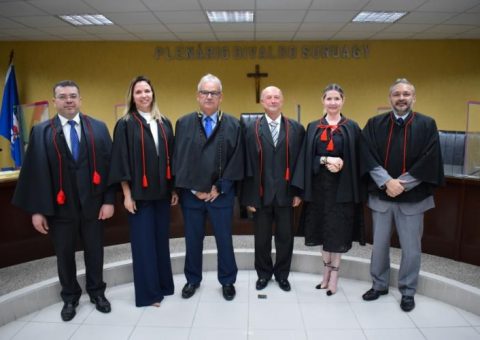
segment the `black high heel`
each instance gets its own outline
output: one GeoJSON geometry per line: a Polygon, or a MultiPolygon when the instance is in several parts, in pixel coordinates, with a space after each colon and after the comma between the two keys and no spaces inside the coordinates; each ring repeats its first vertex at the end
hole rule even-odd
{"type": "MultiPolygon", "coordinates": [[[[335,294],[337,291],[337,286],[336,288],[338,281],[338,275],[339,267],[330,266],[330,270],[334,272],[337,272],[337,279],[336,277],[337,282],[335,284],[335,291],[330,290],[332,289],[327,290],[326,294],[327,296],[331,296],[335,294]]],[[[330,279],[329,282],[330,284],[330,279]]]]}
{"type": "Polygon", "coordinates": [[[325,289],[328,287],[328,283],[330,276],[331,269],[330,271],[331,265],[330,267],[331,262],[326,263],[328,262],[323,261],[324,267],[324,272],[322,282],[315,286],[316,289],[325,289]],[[322,284],[325,282],[327,284],[326,286],[322,286],[322,284]]]}

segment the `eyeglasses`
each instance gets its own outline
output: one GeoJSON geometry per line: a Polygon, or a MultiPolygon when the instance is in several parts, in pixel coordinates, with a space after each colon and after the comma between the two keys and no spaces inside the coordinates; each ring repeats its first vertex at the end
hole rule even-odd
{"type": "Polygon", "coordinates": [[[208,97],[210,95],[213,97],[218,97],[222,94],[221,93],[220,91],[212,91],[200,90],[199,93],[203,96],[208,97]]]}
{"type": "Polygon", "coordinates": [[[73,100],[75,100],[79,98],[79,96],[78,94],[74,94],[66,95],[63,94],[56,96],[56,99],[64,101],[68,99],[73,100]]]}

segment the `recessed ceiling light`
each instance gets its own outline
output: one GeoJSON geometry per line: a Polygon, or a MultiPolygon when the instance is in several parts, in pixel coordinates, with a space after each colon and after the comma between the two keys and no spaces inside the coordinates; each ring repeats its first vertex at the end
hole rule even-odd
{"type": "Polygon", "coordinates": [[[75,26],[96,25],[96,26],[107,25],[113,25],[113,22],[108,19],[103,15],[99,14],[86,14],[84,15],[65,15],[59,16],[61,19],[75,26]]]}
{"type": "Polygon", "coordinates": [[[210,22],[215,23],[240,23],[253,22],[254,18],[254,14],[253,11],[206,11],[207,15],[210,22]]]}
{"type": "Polygon", "coordinates": [[[360,13],[351,21],[356,22],[362,22],[385,23],[392,23],[398,20],[402,17],[408,13],[406,12],[373,12],[365,11],[360,13]]]}

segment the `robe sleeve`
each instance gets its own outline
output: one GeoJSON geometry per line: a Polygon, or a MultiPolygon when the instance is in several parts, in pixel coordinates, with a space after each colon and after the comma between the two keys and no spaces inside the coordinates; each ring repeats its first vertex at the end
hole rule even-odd
{"type": "Polygon", "coordinates": [[[52,175],[50,170],[46,146],[46,123],[32,127],[29,142],[14,194],[12,204],[32,214],[39,213],[48,216],[53,216],[55,212],[55,201],[56,193],[53,192],[52,182],[52,175]]]}

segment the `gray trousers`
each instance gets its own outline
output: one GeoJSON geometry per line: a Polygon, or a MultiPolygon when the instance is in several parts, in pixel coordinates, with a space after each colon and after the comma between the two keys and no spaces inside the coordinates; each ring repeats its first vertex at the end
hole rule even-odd
{"type": "Polygon", "coordinates": [[[371,261],[370,271],[373,281],[373,288],[377,290],[384,290],[389,287],[390,265],[390,242],[392,231],[392,222],[394,221],[402,250],[400,268],[398,278],[398,288],[402,295],[411,296],[415,294],[418,282],[421,259],[421,240],[423,232],[423,227],[424,211],[434,206],[432,198],[416,203],[402,203],[382,201],[375,197],[370,197],[369,202],[369,206],[372,210],[373,228],[373,247],[371,261]]]}

